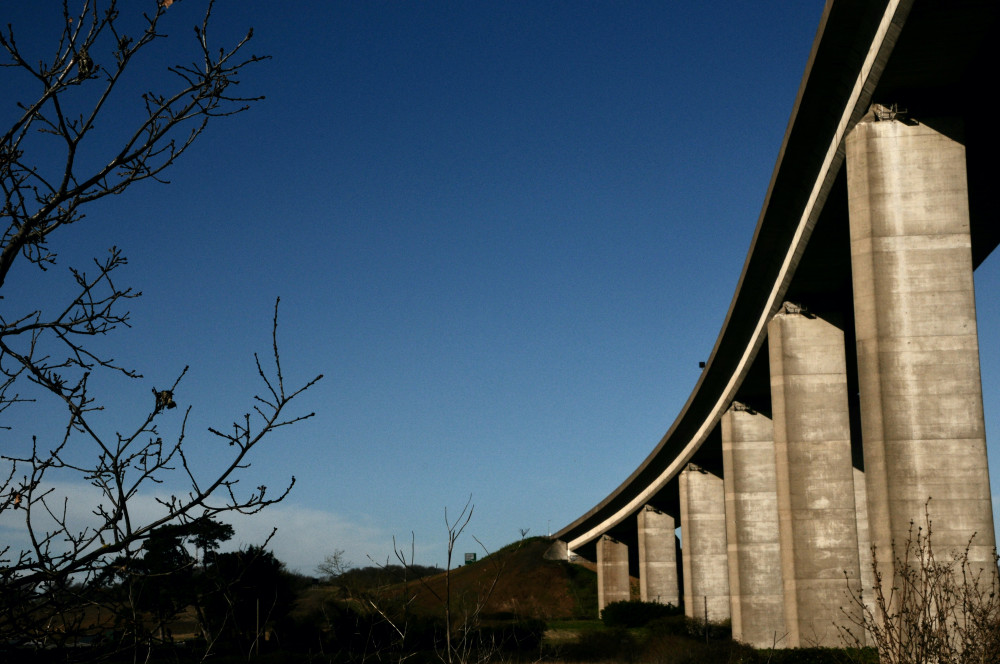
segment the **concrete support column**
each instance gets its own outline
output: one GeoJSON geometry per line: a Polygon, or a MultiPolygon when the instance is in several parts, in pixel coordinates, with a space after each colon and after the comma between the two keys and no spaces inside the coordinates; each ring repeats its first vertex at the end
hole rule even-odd
{"type": "Polygon", "coordinates": [[[690,463],[679,475],[679,488],[683,553],[682,560],[684,579],[684,600],[685,614],[690,617],[714,622],[729,619],[731,615],[730,603],[726,535],[726,519],[723,479],[690,463]]]}
{"type": "Polygon", "coordinates": [[[647,505],[637,514],[640,597],[642,601],[655,602],[680,606],[675,540],[675,521],[673,517],[647,505]]]}
{"type": "Polygon", "coordinates": [[[777,497],[788,647],[835,646],[841,644],[836,624],[849,624],[840,607],[851,608],[849,589],[856,592],[859,581],[859,559],[843,330],[824,319],[802,313],[787,303],[768,325],[777,497]]]}
{"type": "Polygon", "coordinates": [[[785,644],[783,640],[786,631],[784,621],[783,596],[777,503],[773,427],[771,419],[735,402],[721,419],[728,554],[733,638],[759,648],[785,644]]]}
{"type": "Polygon", "coordinates": [[[901,122],[891,118],[878,122],[872,113],[845,139],[861,410],[870,530],[883,573],[891,569],[893,557],[902,555],[910,523],[925,525],[925,505],[933,526],[933,545],[938,558],[965,546],[975,533],[969,559],[991,568],[994,533],[983,413],[970,237],[965,152],[959,125],[951,121],[901,122]]]}
{"type": "Polygon", "coordinates": [[[628,548],[626,544],[605,535],[597,541],[598,606],[600,612],[609,604],[618,601],[627,601],[631,600],[630,593],[628,548]]]}

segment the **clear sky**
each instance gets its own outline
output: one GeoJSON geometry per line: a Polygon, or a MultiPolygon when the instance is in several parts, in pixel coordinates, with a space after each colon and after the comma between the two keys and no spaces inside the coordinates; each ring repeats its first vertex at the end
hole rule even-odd
{"type": "MultiPolygon", "coordinates": [[[[194,407],[188,442],[210,462],[218,457],[204,428],[225,426],[252,405],[255,351],[268,352],[271,309],[282,296],[280,337],[287,380],[326,376],[297,406],[316,417],[276,436],[256,455],[244,481],[276,487],[293,474],[298,482],[286,502],[238,525],[238,540],[252,544],[277,525],[273,548],[291,566],[309,572],[336,548],[357,565],[386,558],[394,540],[415,543],[417,564],[444,564],[444,509],[455,515],[471,494],[476,511],[468,531],[492,550],[519,537],[555,531],[583,514],[622,482],[660,440],[686,400],[717,337],[743,264],[822,10],[823,2],[485,2],[392,1],[276,2],[219,0],[214,19],[218,46],[254,26],[253,51],[274,57],[246,72],[242,91],[268,97],[246,114],[216,124],[169,174],[170,185],[145,184],[92,208],[88,218],[55,238],[63,271],[116,244],[131,258],[126,278],[145,296],[133,305],[133,327],[112,340],[118,357],[146,375],[133,386],[107,383],[109,431],[144,414],[151,387],[168,385],[185,364],[192,367],[175,398],[194,407]]],[[[998,440],[1000,271],[993,257],[977,273],[985,397],[991,441],[998,440]]],[[[179,52],[193,60],[193,26],[205,3],[185,0],[170,8],[168,48],[142,62],[154,80],[179,52]]],[[[3,2],[0,20],[41,39],[46,23],[36,18],[36,3],[3,2]]],[[[8,298],[43,301],[52,292],[35,271],[22,269],[5,290],[8,298]]],[[[16,446],[47,426],[43,411],[25,409],[0,436],[16,446]]],[[[15,92],[1,69],[3,122],[10,116],[15,92]]],[[[992,444],[991,462],[1000,469],[999,447],[992,444]]],[[[478,550],[466,537],[457,552],[478,550]]]]}

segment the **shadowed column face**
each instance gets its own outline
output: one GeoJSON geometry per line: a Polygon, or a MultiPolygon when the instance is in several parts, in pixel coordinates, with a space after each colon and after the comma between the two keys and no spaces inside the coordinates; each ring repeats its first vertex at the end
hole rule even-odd
{"type": "Polygon", "coordinates": [[[870,533],[883,571],[892,569],[892,546],[900,557],[911,523],[925,525],[925,505],[933,525],[933,545],[939,555],[965,547],[976,532],[969,558],[985,565],[991,562],[994,535],[981,390],[964,147],[959,125],[945,121],[912,122],[876,121],[871,114],[846,138],[846,154],[860,395],[870,533]]]}
{"type": "Polygon", "coordinates": [[[640,593],[640,600],[680,606],[679,596],[675,540],[675,521],[673,517],[650,506],[646,506],[637,514],[640,593]]]}
{"type": "Polygon", "coordinates": [[[723,479],[690,463],[679,475],[679,485],[682,534],[685,614],[690,617],[715,622],[730,619],[730,606],[726,532],[726,518],[723,479]]]}
{"type": "Polygon", "coordinates": [[[774,453],[773,425],[771,419],[735,403],[721,418],[722,444],[726,509],[729,574],[731,597],[733,638],[758,648],[784,644],[785,631],[774,453]]]}
{"type": "Polygon", "coordinates": [[[859,582],[857,524],[848,409],[846,366],[843,331],[823,318],[795,313],[778,313],[768,325],[777,497],[788,647],[839,646],[840,638],[836,625],[849,623],[840,607],[851,607],[848,588],[856,590],[859,582]]]}
{"type": "Polygon", "coordinates": [[[630,593],[628,559],[628,545],[603,535],[597,542],[598,598],[598,607],[600,612],[610,603],[630,600],[630,593]]]}

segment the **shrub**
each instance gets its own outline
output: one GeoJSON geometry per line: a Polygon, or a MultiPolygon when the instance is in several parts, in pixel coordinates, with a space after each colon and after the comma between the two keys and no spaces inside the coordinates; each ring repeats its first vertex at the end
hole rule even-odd
{"type": "Polygon", "coordinates": [[[772,650],[768,649],[757,651],[758,662],[769,664],[842,664],[849,662],[856,664],[879,664],[877,651],[873,648],[853,649],[844,649],[812,647],[808,648],[782,649],[772,650]]]}
{"type": "Polygon", "coordinates": [[[577,642],[564,645],[555,656],[563,661],[586,662],[610,661],[621,662],[630,662],[635,660],[639,653],[639,645],[634,636],[625,628],[619,627],[586,631],[581,633],[577,642]]]}
{"type": "Polygon", "coordinates": [[[683,615],[670,615],[651,620],[645,625],[651,634],[662,635],[669,635],[688,636],[696,634],[703,635],[703,624],[701,621],[693,620],[683,615]]]}
{"type": "Polygon", "coordinates": [[[729,640],[714,640],[707,643],[703,640],[677,634],[651,634],[643,650],[641,661],[651,664],[712,664],[716,663],[739,664],[765,664],[769,661],[761,657],[750,646],[729,640]]]}
{"type": "Polygon", "coordinates": [[[530,651],[537,651],[540,646],[547,627],[544,621],[536,619],[522,619],[511,621],[484,624],[475,630],[475,642],[484,645],[488,645],[497,650],[508,652],[530,651]]]}
{"type": "Polygon", "coordinates": [[[856,591],[852,597],[857,612],[852,619],[853,628],[841,628],[842,637],[848,647],[859,648],[866,638],[877,649],[880,661],[886,664],[923,664],[927,662],[983,663],[1000,661],[1000,572],[995,548],[991,561],[977,561],[972,558],[972,538],[963,550],[949,552],[939,558],[932,544],[932,524],[925,506],[925,527],[911,522],[908,538],[901,545],[893,565],[881,565],[873,545],[871,563],[875,580],[870,599],[856,591]]]}
{"type": "Polygon", "coordinates": [[[683,616],[682,610],[671,604],[662,604],[654,602],[632,601],[621,601],[609,604],[602,610],[601,617],[605,625],[609,627],[641,627],[655,619],[671,616],[683,616]]]}

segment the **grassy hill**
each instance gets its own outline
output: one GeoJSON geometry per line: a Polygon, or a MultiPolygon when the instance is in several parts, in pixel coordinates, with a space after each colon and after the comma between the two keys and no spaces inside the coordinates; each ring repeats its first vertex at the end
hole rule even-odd
{"type": "MultiPolygon", "coordinates": [[[[536,537],[511,544],[477,562],[452,570],[451,577],[452,608],[470,608],[478,602],[485,602],[482,612],[483,618],[535,618],[545,620],[584,618],[592,619],[597,616],[597,587],[596,572],[583,565],[543,558],[551,543],[548,538],[536,537]]],[[[442,573],[425,579],[415,587],[414,612],[440,613],[446,592],[446,575],[442,573]]]]}
{"type": "MultiPolygon", "coordinates": [[[[511,544],[474,563],[453,569],[450,574],[452,612],[456,614],[472,610],[480,601],[485,603],[480,613],[483,619],[535,618],[544,620],[593,619],[597,617],[597,596],[596,573],[589,563],[578,564],[543,558],[552,541],[547,538],[535,537],[511,544]]],[[[376,593],[384,597],[405,597],[409,599],[409,610],[413,613],[435,618],[443,615],[449,575],[443,572],[406,582],[380,586],[376,593]]],[[[300,600],[299,611],[306,612],[317,607],[333,595],[345,596],[345,589],[334,586],[319,586],[306,592],[300,600]]],[[[370,593],[374,588],[361,588],[370,593]]]]}

